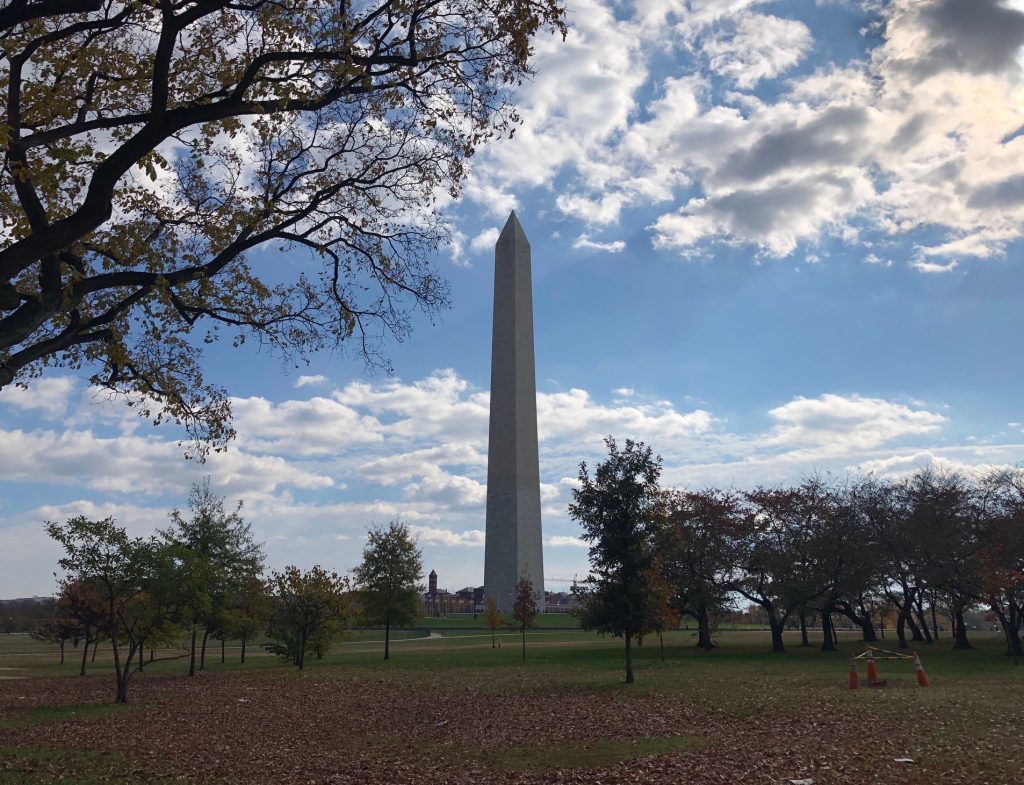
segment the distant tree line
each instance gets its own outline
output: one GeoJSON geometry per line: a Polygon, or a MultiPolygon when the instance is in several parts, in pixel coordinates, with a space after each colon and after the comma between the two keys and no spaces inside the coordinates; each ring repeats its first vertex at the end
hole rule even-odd
{"type": "Polygon", "coordinates": [[[81,647],[80,674],[85,675],[91,647],[92,658],[101,642],[110,645],[116,680],[116,702],[126,703],[131,679],[156,659],[156,650],[181,646],[188,661],[188,676],[205,669],[209,641],[220,642],[220,662],[226,661],[226,641],[240,641],[240,662],[245,663],[247,647],[253,640],[301,669],[310,654],[321,658],[356,620],[385,626],[385,659],[389,658],[389,627],[408,623],[416,615],[422,566],[421,553],[407,526],[399,521],[370,529],[362,563],[354,570],[354,580],[317,566],[305,571],[293,565],[265,575],[263,548],[242,516],[241,504],[231,510],[211,491],[208,480],[191,488],[188,514],[172,510],[169,527],[148,538],[132,537],[110,517],[96,522],[83,516],[46,524],[48,534],[63,547],[65,556],[58,562],[64,573],[55,600],[38,605],[45,613],[34,622],[33,637],[58,644],[63,665],[66,643],[81,647]]]}
{"type": "Polygon", "coordinates": [[[53,598],[41,598],[33,597],[7,600],[0,600],[0,634],[8,635],[17,634],[29,634],[38,626],[40,622],[50,614],[53,598]]]}
{"type": "Polygon", "coordinates": [[[1023,657],[1021,636],[1024,620],[1024,470],[998,468],[976,476],[924,468],[900,479],[811,477],[797,485],[759,486],[747,491],[729,489],[675,490],[660,486],[661,460],[642,442],[626,441],[623,449],[607,438],[608,457],[591,472],[582,463],[569,514],[583,526],[583,538],[590,546],[591,575],[574,585],[584,627],[625,638],[627,682],[632,681],[631,645],[685,617],[696,621],[699,647],[712,648],[712,620],[727,612],[739,597],[761,609],[771,631],[772,651],[784,652],[783,630],[798,619],[807,646],[807,620],[813,616],[821,620],[823,652],[836,649],[835,618],[844,619],[861,630],[865,642],[877,640],[875,618],[894,615],[898,648],[936,640],[939,614],[951,620],[953,647],[971,648],[964,614],[977,607],[999,622],[1010,654],[1023,657]]]}

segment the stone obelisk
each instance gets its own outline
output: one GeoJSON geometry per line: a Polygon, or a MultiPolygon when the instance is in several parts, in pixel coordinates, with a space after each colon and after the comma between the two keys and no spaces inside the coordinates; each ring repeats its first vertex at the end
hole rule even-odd
{"type": "Polygon", "coordinates": [[[511,612],[516,581],[525,576],[531,580],[537,592],[539,609],[543,610],[543,564],[539,478],[530,245],[514,212],[510,216],[496,243],[488,459],[484,582],[486,595],[496,598],[501,612],[511,612]]]}

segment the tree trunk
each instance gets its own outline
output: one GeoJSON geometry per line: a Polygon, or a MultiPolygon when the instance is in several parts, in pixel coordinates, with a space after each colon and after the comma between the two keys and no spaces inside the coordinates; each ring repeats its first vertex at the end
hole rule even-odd
{"type": "Polygon", "coordinates": [[[769,613],[769,623],[771,631],[772,645],[772,653],[785,653],[785,649],[783,639],[783,623],[778,620],[773,613],[769,613]]]}
{"type": "MultiPolygon", "coordinates": [[[[116,703],[127,703],[128,662],[125,663],[123,669],[121,664],[120,653],[116,633],[112,629],[111,640],[117,685],[116,703]]],[[[110,616],[114,617],[113,612],[110,616]]]]}
{"type": "Polygon", "coordinates": [[[93,651],[90,662],[95,663],[97,654],[99,640],[97,639],[93,641],[93,651]]]}
{"type": "Polygon", "coordinates": [[[143,672],[144,668],[144,639],[139,641],[138,654],[138,661],[139,659],[138,670],[139,672],[143,672]]]}
{"type": "Polygon", "coordinates": [[[833,636],[833,627],[831,619],[831,611],[827,609],[821,612],[821,619],[823,636],[821,648],[821,651],[836,651],[835,642],[833,636]]]}
{"type": "Polygon", "coordinates": [[[897,649],[905,649],[909,648],[906,638],[905,630],[907,619],[901,609],[897,619],[896,632],[897,632],[898,642],[897,649]]]}
{"type": "MultiPolygon", "coordinates": [[[[913,615],[908,613],[907,619],[906,620],[911,632],[912,640],[916,642],[925,642],[925,638],[922,632],[922,627],[915,622],[913,615]]],[[[926,624],[923,629],[927,630],[926,624]]]]}
{"type": "Polygon", "coordinates": [[[663,632],[659,630],[658,634],[659,636],[660,651],[660,655],[661,663],[665,661],[664,647],[663,632]]]}
{"type": "Polygon", "coordinates": [[[222,636],[221,641],[221,661],[220,659],[221,664],[225,664],[226,658],[226,638],[222,636]]]}
{"type": "MultiPolygon", "coordinates": [[[[930,608],[932,620],[932,628],[935,640],[939,640],[939,626],[937,622],[937,614],[935,605],[933,600],[931,604],[930,608]]],[[[927,625],[925,625],[925,629],[927,630],[927,625]]]]}
{"type": "Polygon", "coordinates": [[[864,617],[860,624],[863,635],[863,640],[866,642],[875,642],[878,640],[873,622],[870,617],[864,617]]]}
{"type": "Polygon", "coordinates": [[[863,616],[857,614],[852,604],[847,602],[840,606],[842,613],[854,623],[861,628],[864,642],[877,642],[874,625],[868,613],[865,611],[863,616]]]}
{"type": "Polygon", "coordinates": [[[245,662],[246,651],[247,639],[247,633],[243,632],[241,640],[241,663],[244,664],[245,662]]]}
{"type": "Polygon", "coordinates": [[[207,647],[207,643],[209,635],[209,628],[204,629],[204,633],[201,646],[200,663],[200,670],[205,670],[205,658],[207,647]]]}
{"type": "Polygon", "coordinates": [[[1007,655],[1013,656],[1016,659],[1024,656],[1024,651],[1017,625],[1000,610],[993,606],[993,610],[999,621],[1007,641],[1007,655]]]}
{"type": "Polygon", "coordinates": [[[304,670],[304,663],[307,644],[307,634],[303,632],[300,639],[300,649],[298,655],[298,666],[300,670],[304,670]]]}
{"type": "Polygon", "coordinates": [[[697,647],[706,650],[710,650],[714,648],[714,644],[712,640],[709,615],[706,610],[701,609],[696,615],[698,630],[698,638],[697,647]]]}
{"type": "Polygon", "coordinates": [[[634,683],[634,677],[632,663],[632,638],[631,631],[627,630],[625,637],[625,644],[626,674],[625,683],[630,684],[634,683]]]}
{"type": "Polygon", "coordinates": [[[116,630],[116,615],[114,609],[114,601],[110,598],[109,607],[109,619],[112,620],[111,628],[111,642],[115,671],[117,682],[117,694],[116,703],[127,703],[127,681],[122,670],[121,665],[120,654],[116,630]]]}
{"type": "Polygon", "coordinates": [[[800,647],[810,647],[810,644],[808,636],[806,614],[804,611],[800,611],[799,617],[801,634],[801,642],[800,647]]]}
{"type": "Polygon", "coordinates": [[[188,673],[189,677],[194,677],[196,670],[196,643],[197,631],[193,626],[191,637],[190,658],[189,670],[188,673]]]}
{"type": "Polygon", "coordinates": [[[127,692],[128,684],[132,674],[131,669],[131,663],[133,658],[134,650],[130,644],[123,668],[117,670],[117,696],[116,703],[127,704],[127,692]]]}
{"type": "Polygon", "coordinates": [[[919,597],[915,607],[915,611],[920,627],[923,629],[924,641],[928,643],[932,642],[931,636],[928,632],[928,625],[922,602],[921,602],[919,597]]]}
{"type": "Polygon", "coordinates": [[[525,624],[522,627],[522,658],[525,663],[526,657],[526,629],[525,624]]]}
{"type": "Polygon", "coordinates": [[[385,641],[384,660],[389,660],[390,625],[389,620],[385,624],[385,641]]]}
{"type": "Polygon", "coordinates": [[[63,640],[59,641],[60,654],[60,665],[63,666],[65,661],[65,641],[63,640]]]}
{"type": "Polygon", "coordinates": [[[959,650],[972,649],[973,647],[968,640],[966,627],[963,614],[963,608],[958,605],[954,609],[954,649],[959,650]]]}
{"type": "Polygon", "coordinates": [[[495,630],[492,626],[491,630],[492,634],[492,649],[497,647],[496,646],[495,634],[495,630]]]}
{"type": "MultiPolygon", "coordinates": [[[[80,676],[86,676],[87,659],[88,651],[90,642],[88,637],[86,637],[82,657],[80,671],[80,676]]],[[[96,644],[92,644],[95,646],[96,644]]]]}

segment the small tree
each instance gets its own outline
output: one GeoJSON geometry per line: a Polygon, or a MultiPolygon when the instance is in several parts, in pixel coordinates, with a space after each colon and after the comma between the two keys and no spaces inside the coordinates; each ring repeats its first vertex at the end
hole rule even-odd
{"type": "Polygon", "coordinates": [[[138,666],[133,664],[136,654],[141,659],[141,649],[145,640],[162,631],[180,610],[180,576],[172,548],[155,539],[132,538],[110,518],[95,522],[80,516],[68,520],[66,524],[47,523],[47,533],[64,547],[66,555],[58,563],[68,574],[61,589],[73,582],[86,582],[96,591],[103,609],[102,631],[110,637],[117,685],[116,702],[127,703],[127,687],[138,666]]]}
{"type": "Polygon", "coordinates": [[[241,516],[242,502],[229,512],[224,499],[214,494],[207,479],[192,486],[189,497],[190,516],[186,517],[178,509],[170,513],[171,526],[160,533],[164,541],[175,549],[182,577],[180,591],[184,600],[182,623],[191,630],[189,675],[194,677],[196,669],[196,639],[199,628],[203,629],[200,656],[200,669],[204,668],[207,642],[211,633],[223,632],[226,626],[229,599],[245,581],[261,573],[264,559],[262,547],[252,536],[251,527],[241,516]]]}
{"type": "Polygon", "coordinates": [[[52,600],[47,600],[49,613],[37,625],[30,634],[32,639],[55,644],[59,647],[60,663],[63,667],[65,660],[65,646],[68,641],[74,639],[76,643],[80,634],[80,629],[76,620],[67,613],[66,608],[59,603],[52,600]]]}
{"type": "Polygon", "coordinates": [[[707,650],[714,648],[711,632],[711,616],[719,613],[729,603],[729,592],[721,577],[728,570],[730,555],[730,533],[735,527],[734,521],[739,516],[739,502],[734,494],[716,489],[708,489],[697,492],[675,492],[666,494],[666,517],[654,536],[659,576],[667,585],[673,610],[691,617],[697,622],[698,634],[697,647],[707,650]]]}
{"type": "Polygon", "coordinates": [[[267,650],[290,661],[302,671],[307,652],[313,643],[319,643],[322,651],[325,644],[342,635],[351,616],[351,606],[348,580],[317,565],[305,573],[295,566],[287,566],[282,573],[273,573],[270,581],[274,608],[267,635],[274,641],[266,645],[267,650]]]}
{"type": "Polygon", "coordinates": [[[611,436],[605,440],[609,453],[608,458],[596,467],[594,478],[590,477],[585,462],[580,465],[578,488],[574,490],[569,514],[583,526],[582,539],[590,544],[589,557],[592,572],[586,581],[573,585],[573,591],[582,601],[581,621],[584,628],[623,637],[625,641],[626,683],[633,683],[632,642],[654,627],[658,603],[654,586],[655,564],[652,537],[663,516],[663,495],[658,486],[662,462],[641,442],[626,441],[624,450],[620,451],[611,436]]]}
{"type": "Polygon", "coordinates": [[[241,640],[240,662],[245,664],[247,645],[249,640],[265,631],[272,611],[272,602],[268,585],[259,575],[251,575],[241,583],[230,597],[225,620],[226,633],[241,640]]]}
{"type": "Polygon", "coordinates": [[[384,660],[389,660],[390,626],[415,622],[419,609],[419,581],[422,576],[422,555],[406,524],[394,519],[386,528],[371,527],[368,533],[368,540],[363,552],[363,561],[355,570],[355,579],[359,592],[360,614],[368,624],[383,624],[385,628],[384,660]]]}
{"type": "Polygon", "coordinates": [[[513,616],[519,623],[522,635],[522,650],[523,662],[526,658],[526,630],[532,627],[538,611],[536,590],[531,580],[523,575],[514,586],[513,616]]]}
{"type": "Polygon", "coordinates": [[[502,626],[503,621],[496,598],[492,597],[486,597],[484,603],[484,620],[492,635],[492,648],[496,648],[496,630],[502,626]]]}
{"type": "Polygon", "coordinates": [[[102,630],[104,619],[104,609],[101,596],[97,590],[86,581],[76,580],[64,582],[58,600],[58,604],[68,616],[75,621],[81,639],[84,643],[80,667],[80,675],[85,676],[90,644],[95,657],[95,648],[104,636],[102,630]]]}

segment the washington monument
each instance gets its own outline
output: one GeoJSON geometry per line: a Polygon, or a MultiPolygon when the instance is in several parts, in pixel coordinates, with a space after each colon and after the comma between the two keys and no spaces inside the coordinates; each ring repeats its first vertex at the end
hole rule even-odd
{"type": "Polygon", "coordinates": [[[512,611],[514,585],[522,576],[530,579],[538,594],[538,606],[543,610],[543,564],[539,478],[530,245],[514,212],[510,216],[496,243],[489,429],[484,582],[486,596],[495,597],[502,612],[512,611]]]}

